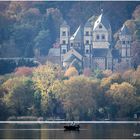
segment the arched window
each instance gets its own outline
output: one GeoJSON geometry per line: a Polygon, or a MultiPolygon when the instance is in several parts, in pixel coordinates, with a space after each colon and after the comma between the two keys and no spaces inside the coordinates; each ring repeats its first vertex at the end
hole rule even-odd
{"type": "Polygon", "coordinates": [[[66,36],[66,32],[64,30],[62,33],[62,36],[66,36]]]}
{"type": "Polygon", "coordinates": [[[99,40],[100,38],[99,34],[98,36],[97,34],[96,39],[99,40]]]}
{"type": "Polygon", "coordinates": [[[66,41],[64,40],[63,39],[62,44],[66,44],[66,41]]]}
{"type": "Polygon", "coordinates": [[[89,31],[86,31],[85,35],[88,36],[89,36],[89,31]]]}
{"type": "Polygon", "coordinates": [[[89,52],[88,48],[86,51],[86,54],[90,53],[89,52]]]}
{"type": "Polygon", "coordinates": [[[99,28],[102,29],[102,25],[99,25],[99,28]]]}
{"type": "Polygon", "coordinates": [[[62,52],[64,55],[66,53],[66,49],[63,49],[62,52]]]}
{"type": "Polygon", "coordinates": [[[89,40],[86,40],[86,44],[88,45],[89,44],[89,40]]]}
{"type": "Polygon", "coordinates": [[[125,41],[122,41],[122,44],[125,45],[125,41]]]}
{"type": "Polygon", "coordinates": [[[102,39],[104,40],[105,39],[105,35],[103,33],[102,35],[102,39]]]}

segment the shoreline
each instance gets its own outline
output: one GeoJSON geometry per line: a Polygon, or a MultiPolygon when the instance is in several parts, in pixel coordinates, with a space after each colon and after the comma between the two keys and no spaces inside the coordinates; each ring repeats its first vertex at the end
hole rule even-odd
{"type": "Polygon", "coordinates": [[[116,124],[114,123],[118,124],[116,123],[121,124],[129,124],[127,123],[138,124],[139,123],[140,125],[140,121],[0,121],[0,124],[16,124],[14,123],[21,124],[60,124],[71,123],[76,122],[74,123],[85,124],[95,124],[93,123],[98,124],[99,124],[102,123],[100,124],[105,123],[112,123],[116,124]]]}

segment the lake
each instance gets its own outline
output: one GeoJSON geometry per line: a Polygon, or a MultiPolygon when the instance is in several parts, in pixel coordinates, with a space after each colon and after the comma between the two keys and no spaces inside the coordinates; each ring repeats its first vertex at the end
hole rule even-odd
{"type": "Polygon", "coordinates": [[[95,122],[97,121],[89,123],[90,122],[81,122],[80,125],[80,131],[64,131],[63,126],[66,124],[64,123],[60,123],[44,122],[39,123],[35,122],[25,123],[26,122],[15,123],[5,122],[7,123],[1,122],[0,125],[0,139],[140,139],[140,122],[95,122]]]}

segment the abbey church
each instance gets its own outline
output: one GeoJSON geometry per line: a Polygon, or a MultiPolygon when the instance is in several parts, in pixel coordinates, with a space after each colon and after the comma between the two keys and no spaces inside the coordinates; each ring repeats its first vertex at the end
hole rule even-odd
{"type": "Polygon", "coordinates": [[[130,32],[126,26],[124,24],[122,27],[119,31],[118,36],[118,41],[114,44],[113,37],[110,23],[106,16],[105,16],[103,12],[97,17],[94,17],[94,16],[88,19],[84,26],[79,26],[77,29],[74,34],[70,35],[70,27],[66,21],[64,21],[62,25],[60,27],[60,38],[59,47],[50,49],[49,54],[49,56],[54,56],[53,58],[57,59],[57,61],[60,61],[61,66],[67,69],[68,67],[72,66],[84,68],[88,68],[104,70],[107,69],[114,70],[116,65],[120,63],[120,62],[124,62],[128,64],[129,67],[131,67],[131,36],[130,32]],[[115,47],[118,46],[120,47],[115,47]]]}

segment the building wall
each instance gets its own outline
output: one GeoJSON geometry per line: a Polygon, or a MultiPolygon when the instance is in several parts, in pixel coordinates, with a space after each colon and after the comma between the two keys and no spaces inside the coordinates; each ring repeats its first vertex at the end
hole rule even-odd
{"type": "Polygon", "coordinates": [[[99,24],[93,31],[92,44],[94,49],[95,48],[109,48],[110,44],[109,42],[111,41],[111,37],[110,39],[111,34],[110,30],[108,30],[101,24],[99,24]]]}
{"type": "Polygon", "coordinates": [[[127,35],[129,34],[125,35],[120,33],[119,36],[120,44],[121,48],[120,46],[121,58],[121,62],[127,63],[130,68],[131,66],[131,38],[132,40],[131,35],[127,35]]]}
{"type": "Polygon", "coordinates": [[[69,34],[70,30],[69,27],[61,27],[60,30],[60,44],[64,44],[63,43],[64,40],[66,45],[67,44],[69,43],[69,34]],[[65,31],[65,36],[64,34],[65,31]]]}
{"type": "MultiPolygon", "coordinates": [[[[110,49],[110,44],[112,41],[112,33],[111,28],[107,29],[105,27],[102,23],[100,24],[94,28],[95,27],[84,27],[84,34],[83,38],[84,48],[80,48],[83,49],[84,49],[84,54],[82,54],[84,59],[83,58],[83,63],[84,67],[91,67],[91,65],[94,69],[97,65],[97,67],[102,70],[115,68],[114,67],[116,63],[117,64],[119,62],[119,58],[115,58],[109,57],[108,56],[105,58],[98,57],[92,58],[92,49],[96,48],[101,49],[105,49],[103,48],[110,49]]],[[[77,42],[69,40],[70,38],[69,31],[70,33],[70,28],[68,27],[61,27],[60,30],[60,35],[61,53],[61,61],[63,61],[64,54],[65,54],[63,50],[66,50],[66,52],[70,49],[75,48],[79,48],[83,45],[80,44],[83,42],[77,42]],[[64,37],[63,32],[67,32],[66,33],[64,37]],[[65,40],[65,45],[64,43],[65,40]]],[[[123,61],[127,61],[129,64],[131,60],[131,36],[129,35],[120,35],[119,33],[120,51],[121,56],[120,60],[123,61]]]]}
{"type": "Polygon", "coordinates": [[[106,62],[105,58],[93,58],[93,60],[92,60],[94,64],[94,67],[95,69],[98,68],[101,70],[105,70],[106,68],[106,62]]]}

